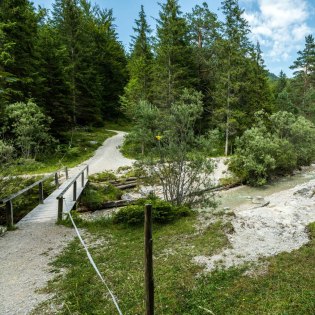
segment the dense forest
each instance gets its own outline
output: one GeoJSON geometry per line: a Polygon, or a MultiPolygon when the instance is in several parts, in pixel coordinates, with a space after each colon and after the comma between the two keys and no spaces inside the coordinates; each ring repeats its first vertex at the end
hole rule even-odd
{"type": "Polygon", "coordinates": [[[135,23],[130,48],[127,53],[118,39],[112,9],[102,9],[86,0],[56,0],[51,11],[33,6],[29,0],[1,0],[0,5],[0,122],[1,129],[0,150],[0,162],[6,162],[15,155],[35,159],[39,151],[53,148],[61,139],[60,132],[80,126],[101,126],[109,120],[125,117],[131,120],[138,117],[139,105],[144,102],[164,113],[168,112],[172,104],[180,98],[184,90],[201,95],[203,110],[194,131],[212,138],[218,154],[235,154],[239,157],[233,163],[235,170],[244,167],[244,156],[248,160],[248,152],[258,151],[257,157],[251,157],[255,164],[260,157],[263,170],[259,170],[260,166],[238,174],[245,179],[253,176],[263,183],[269,170],[286,170],[310,162],[315,154],[310,147],[314,138],[313,125],[315,118],[315,42],[312,34],[305,37],[305,48],[298,52],[298,57],[291,67],[294,71],[293,78],[288,79],[282,70],[277,78],[271,77],[265,67],[259,43],[252,43],[250,39],[250,29],[237,0],[223,0],[221,9],[224,18],[220,21],[216,14],[210,11],[206,2],[193,8],[190,13],[183,14],[177,0],[168,0],[161,3],[157,18],[156,35],[152,37],[152,30],[146,19],[145,9],[142,5],[135,23]],[[287,160],[281,155],[288,152],[292,155],[287,160]],[[253,147],[260,141],[262,150],[253,147]],[[297,139],[305,142],[297,144],[297,139]]]}

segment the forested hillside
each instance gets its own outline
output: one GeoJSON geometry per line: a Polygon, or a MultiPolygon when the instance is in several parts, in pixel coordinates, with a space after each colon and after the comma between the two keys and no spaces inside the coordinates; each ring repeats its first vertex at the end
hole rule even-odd
{"type": "Polygon", "coordinates": [[[315,72],[315,44],[313,35],[306,36],[305,46],[292,66],[295,77],[288,79],[282,71],[278,77],[271,77],[265,66],[259,43],[253,43],[250,39],[250,29],[237,0],[223,0],[221,10],[224,18],[220,21],[216,14],[210,11],[206,2],[193,8],[189,14],[183,14],[177,0],[168,0],[161,3],[157,18],[156,32],[153,32],[146,18],[145,9],[142,5],[134,24],[134,34],[131,39],[130,48],[127,52],[117,38],[114,14],[110,8],[102,9],[86,0],[56,0],[51,11],[34,7],[29,0],[2,0],[0,4],[0,113],[1,134],[0,145],[0,160],[4,162],[18,156],[35,159],[40,150],[53,149],[62,138],[59,133],[80,126],[103,126],[106,121],[126,116],[132,124],[144,113],[139,113],[139,101],[155,107],[166,115],[172,104],[177,101],[185,88],[192,93],[201,92],[203,111],[195,130],[198,134],[211,135],[216,154],[233,154],[237,148],[237,139],[256,124],[271,132],[270,117],[281,110],[304,117],[303,124],[309,124],[315,120],[315,92],[314,88],[315,72]]]}

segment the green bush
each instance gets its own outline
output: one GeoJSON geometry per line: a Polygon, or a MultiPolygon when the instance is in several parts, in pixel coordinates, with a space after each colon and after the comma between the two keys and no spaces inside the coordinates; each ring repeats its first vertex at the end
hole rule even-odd
{"type": "Polygon", "coordinates": [[[116,180],[117,178],[115,174],[109,171],[105,171],[105,172],[100,173],[90,176],[90,179],[95,182],[105,182],[111,180],[116,180]]]}
{"type": "Polygon", "coordinates": [[[191,209],[185,206],[174,206],[170,203],[166,201],[159,199],[142,199],[137,201],[137,205],[130,205],[123,208],[113,215],[113,223],[120,223],[130,225],[138,225],[143,224],[144,220],[144,204],[152,204],[153,210],[152,216],[153,222],[160,223],[162,224],[171,222],[181,217],[188,216],[192,213],[191,209]]]}
{"type": "Polygon", "coordinates": [[[104,204],[105,203],[109,201],[119,200],[120,199],[122,195],[122,191],[114,186],[110,184],[107,185],[103,187],[100,187],[90,186],[85,189],[81,197],[80,204],[85,207],[92,211],[99,210],[103,208],[104,204]]]}
{"type": "Polygon", "coordinates": [[[315,137],[314,125],[309,121],[302,117],[295,117],[292,113],[284,112],[277,112],[269,118],[270,131],[261,121],[258,126],[245,131],[243,135],[236,142],[236,147],[235,154],[232,158],[229,168],[234,173],[245,183],[255,186],[260,186],[265,184],[272,176],[279,175],[283,175],[291,172],[295,169],[302,165],[309,165],[315,157],[315,149],[314,145],[315,137]]]}

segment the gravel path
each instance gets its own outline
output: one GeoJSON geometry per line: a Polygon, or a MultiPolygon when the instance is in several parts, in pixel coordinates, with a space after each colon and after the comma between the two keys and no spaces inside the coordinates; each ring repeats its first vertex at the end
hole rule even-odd
{"type": "MultiPolygon", "coordinates": [[[[0,315],[20,315],[29,314],[35,306],[49,298],[47,294],[38,292],[39,289],[45,287],[48,281],[54,277],[54,274],[50,272],[49,262],[53,260],[75,236],[74,230],[61,226],[57,226],[54,221],[34,224],[27,223],[19,224],[18,230],[7,232],[4,236],[0,237],[0,315]]],[[[118,131],[116,135],[106,140],[101,147],[97,150],[92,158],[85,162],[89,164],[90,168],[90,174],[101,172],[105,170],[115,170],[121,166],[132,165],[133,161],[125,158],[121,154],[117,149],[122,143],[125,133],[118,131]]],[[[76,174],[82,165],[69,170],[70,176],[76,174]]]]}

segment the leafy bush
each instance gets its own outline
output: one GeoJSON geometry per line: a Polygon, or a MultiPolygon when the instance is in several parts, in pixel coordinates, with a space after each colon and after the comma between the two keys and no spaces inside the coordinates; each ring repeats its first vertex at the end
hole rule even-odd
{"type": "Polygon", "coordinates": [[[187,216],[191,214],[192,210],[185,206],[175,206],[168,202],[163,200],[154,198],[155,199],[144,199],[138,200],[137,205],[130,205],[123,208],[113,215],[113,223],[121,223],[129,225],[138,225],[143,224],[144,220],[144,208],[145,204],[152,204],[153,210],[152,216],[153,222],[160,223],[166,223],[171,222],[181,217],[187,216]]]}
{"type": "Polygon", "coordinates": [[[272,176],[281,174],[281,175],[292,172],[297,167],[310,164],[314,158],[315,154],[315,148],[313,144],[315,140],[315,133],[313,124],[309,121],[302,117],[295,117],[292,113],[284,112],[277,112],[271,116],[267,124],[271,127],[269,132],[261,120],[257,126],[246,131],[236,142],[236,147],[235,156],[231,157],[230,170],[236,174],[242,181],[251,185],[256,186],[264,185],[272,176]]]}
{"type": "Polygon", "coordinates": [[[0,163],[4,163],[8,162],[12,159],[14,151],[14,147],[1,140],[0,141],[0,163]]]}

